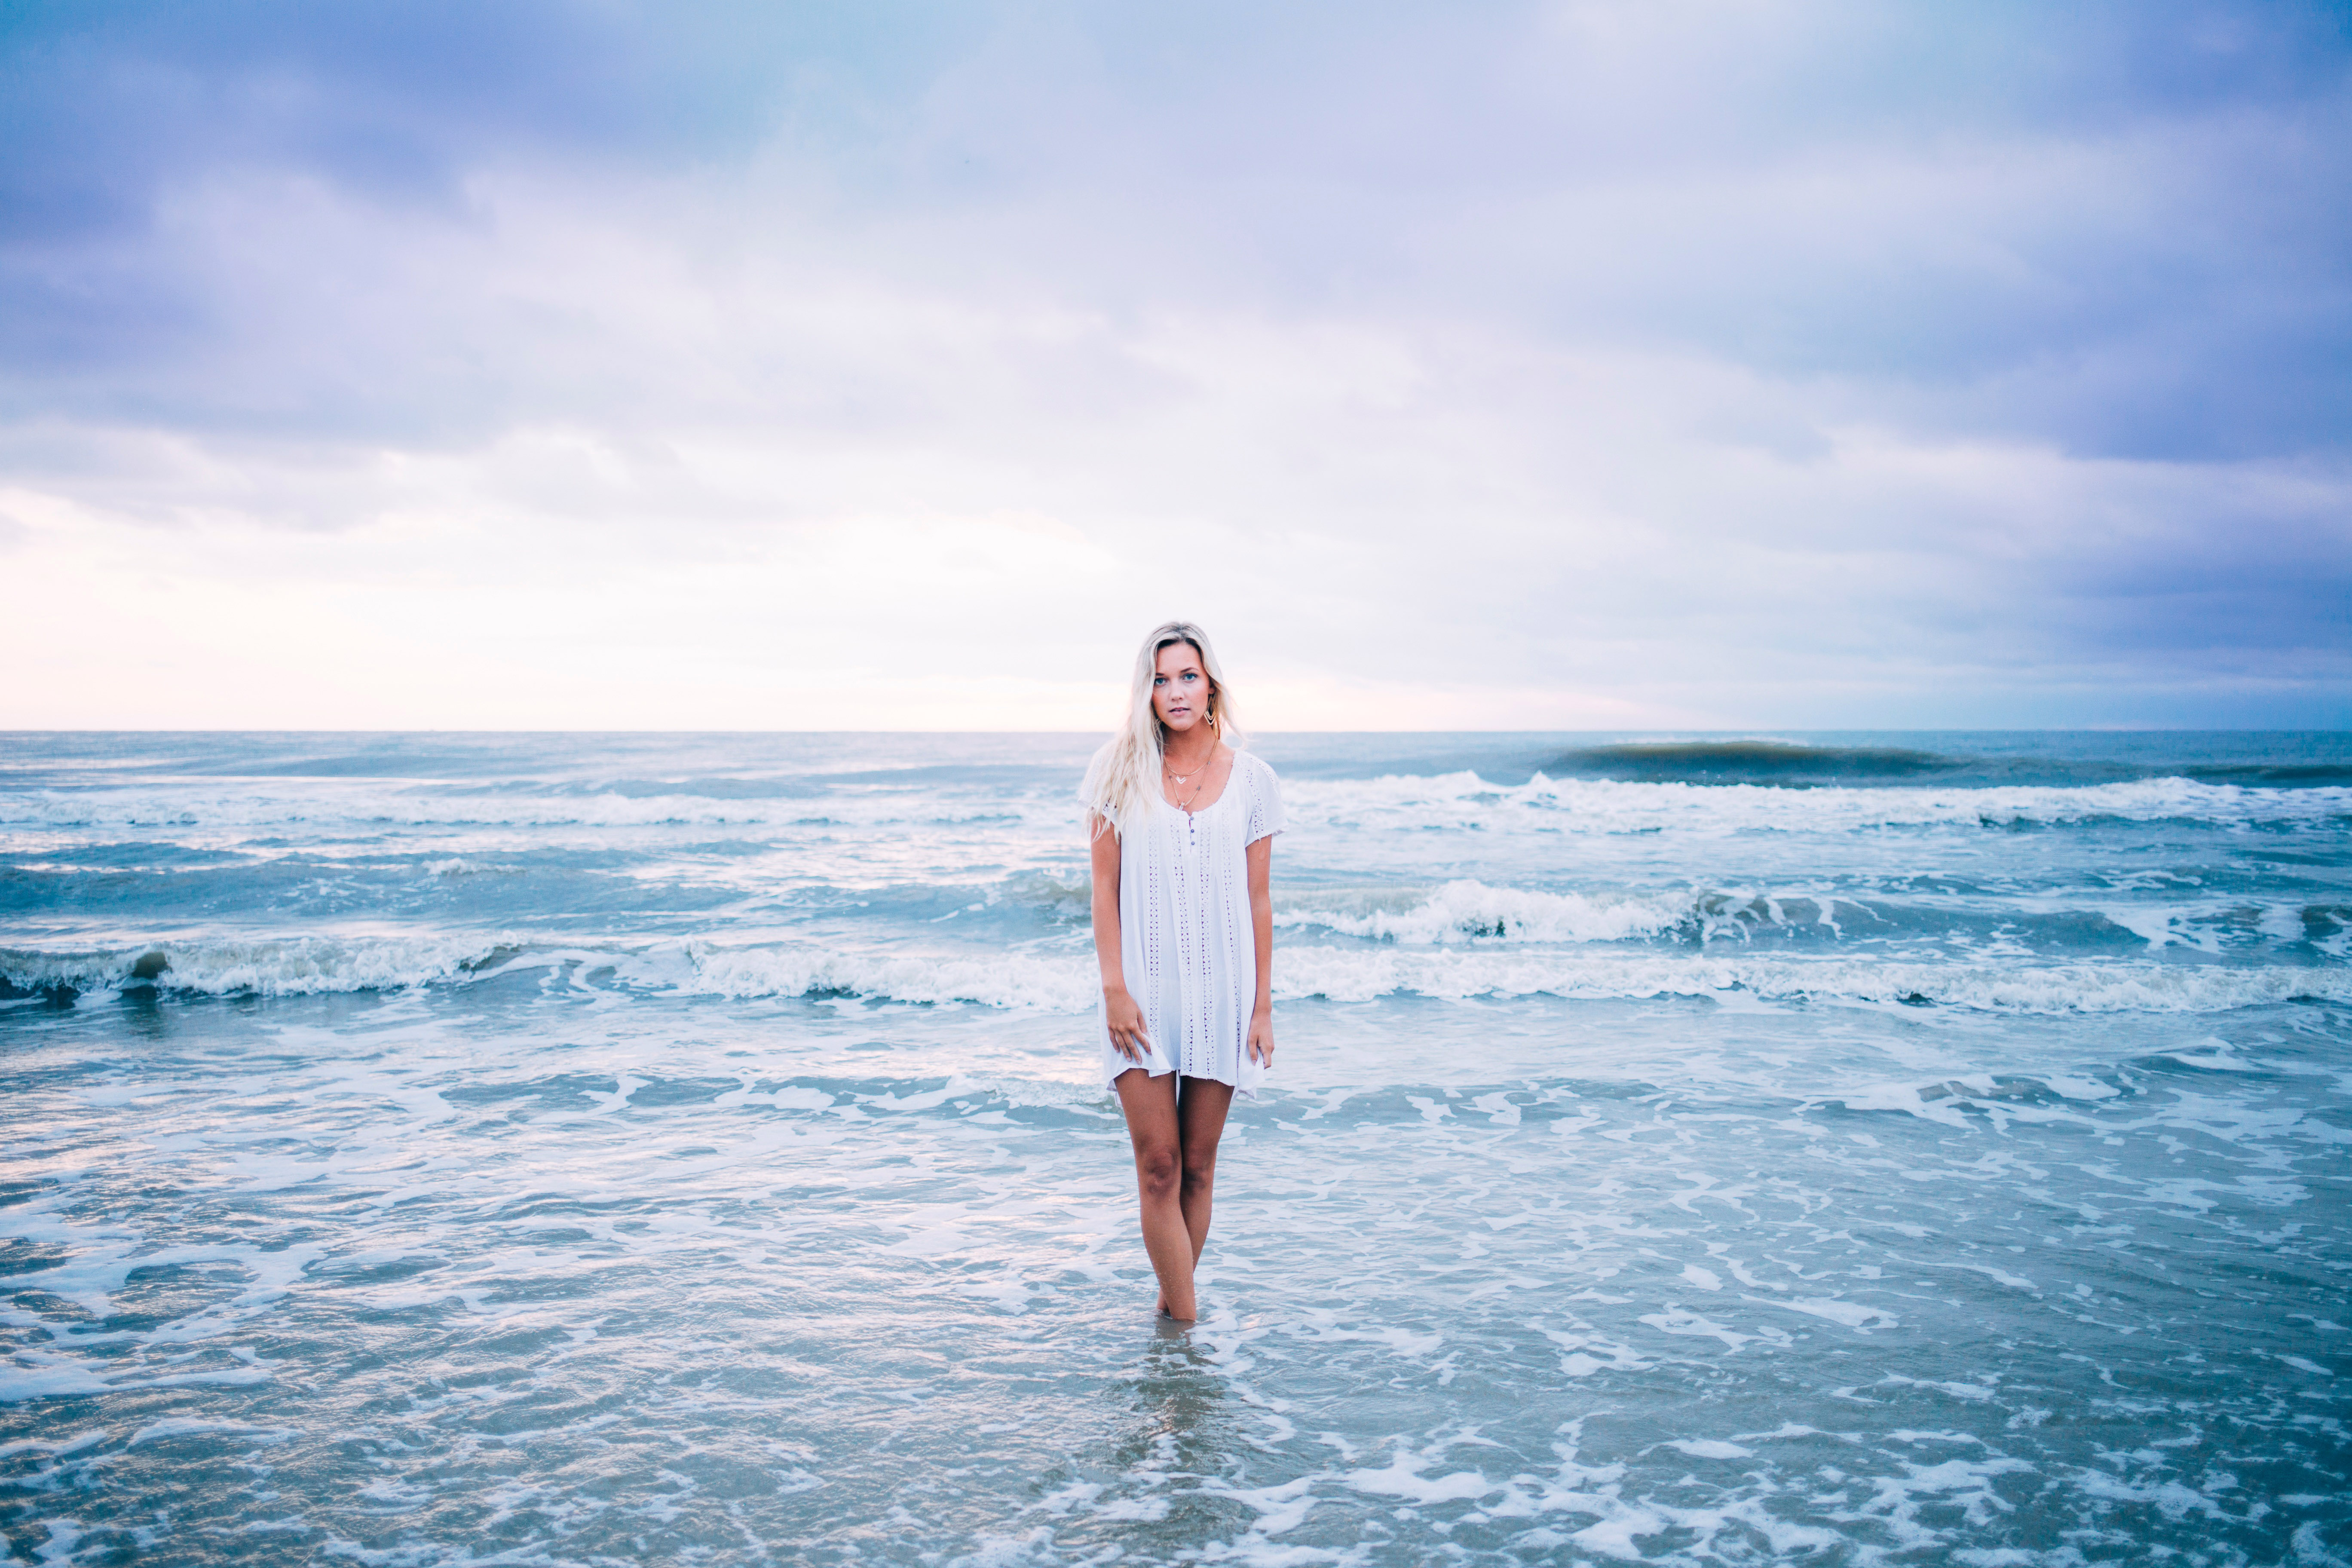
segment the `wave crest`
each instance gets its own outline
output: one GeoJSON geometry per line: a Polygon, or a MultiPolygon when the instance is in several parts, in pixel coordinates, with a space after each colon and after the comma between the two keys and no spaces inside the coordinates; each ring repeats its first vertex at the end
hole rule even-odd
{"type": "Polygon", "coordinates": [[[1630,896],[1616,899],[1492,886],[1472,879],[1455,879],[1431,892],[1304,895],[1286,901],[1275,913],[1277,928],[1320,928],[1340,934],[1419,945],[1443,944],[1481,939],[1523,942],[1592,942],[1654,935],[1676,928],[1694,916],[1690,900],[1630,896]]]}
{"type": "Polygon", "coordinates": [[[973,956],[872,955],[814,948],[753,948],[721,950],[698,946],[690,949],[695,973],[688,989],[733,997],[844,995],[917,1004],[972,1003],[1002,1007],[1073,1013],[1091,1010],[1101,994],[1093,961],[1011,953],[973,956]]]}
{"type": "Polygon", "coordinates": [[[522,950],[511,938],[419,936],[374,938],[307,937],[151,943],[127,948],[53,952],[0,948],[0,992],[20,994],[70,994],[138,988],[209,995],[241,994],[282,995],[395,989],[471,978],[517,956],[522,950]]]}
{"type": "MultiPolygon", "coordinates": [[[[0,950],[0,991],[16,997],[138,988],[196,995],[294,995],[462,984],[516,970],[572,965],[625,992],[751,998],[839,996],[911,1004],[964,1004],[1072,1015],[1094,1010],[1099,985],[1090,955],[1045,952],[876,953],[789,943],[726,949],[698,941],[622,950],[524,945],[486,937],[405,939],[320,938],[174,944],[74,953],[0,950]]],[[[1395,994],[1443,999],[1549,995],[1575,1000],[1634,1000],[1674,996],[1934,1005],[2022,1014],[2210,1013],[2300,1000],[2352,1003],[2352,972],[2338,966],[2171,964],[2145,960],[2023,966],[1426,946],[1374,948],[1286,947],[1278,950],[1275,994],[1279,999],[1364,1002],[1395,994]]]]}

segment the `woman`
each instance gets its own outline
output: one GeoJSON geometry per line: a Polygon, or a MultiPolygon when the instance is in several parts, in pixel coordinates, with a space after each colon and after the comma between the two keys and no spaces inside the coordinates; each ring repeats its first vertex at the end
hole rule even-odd
{"type": "Polygon", "coordinates": [[[1091,841],[1093,929],[1103,988],[1100,1030],[1104,1078],[1118,1091],[1134,1147],[1145,1246],[1160,1281],[1159,1310],[1181,1321],[1196,1318],[1193,1269],[1209,1233],[1216,1149],[1234,1091],[1252,1096],[1273,1059],[1270,994],[1272,837],[1284,826],[1277,783],[1270,767],[1244,751],[1231,694],[1205,635],[1189,623],[1169,622],[1146,638],[1136,667],[1129,723],[1094,759],[1082,789],[1091,841]]]}

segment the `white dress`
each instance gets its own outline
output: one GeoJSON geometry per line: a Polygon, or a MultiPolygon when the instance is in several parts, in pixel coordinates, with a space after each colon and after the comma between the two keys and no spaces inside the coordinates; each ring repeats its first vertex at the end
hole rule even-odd
{"type": "Polygon", "coordinates": [[[1147,823],[1120,842],[1119,915],[1123,978],[1142,1016],[1150,1047],[1142,1062],[1130,1061],[1110,1044],[1106,1008],[1098,1009],[1097,1032],[1104,1084],[1139,1065],[1154,1078],[1172,1071],[1228,1083],[1251,1099],[1266,1068],[1248,1057],[1245,1039],[1256,996],[1255,960],[1245,861],[1246,847],[1284,829],[1284,816],[1276,777],[1269,766],[1246,752],[1235,752],[1229,779],[1218,799],[1193,814],[1156,799],[1147,823]]]}

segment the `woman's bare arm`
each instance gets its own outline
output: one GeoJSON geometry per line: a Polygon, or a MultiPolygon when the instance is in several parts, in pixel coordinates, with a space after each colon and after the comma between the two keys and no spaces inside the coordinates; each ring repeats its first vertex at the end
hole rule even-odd
{"type": "Polygon", "coordinates": [[[1256,992],[1247,1038],[1249,1054],[1270,1068],[1274,1052],[1271,1010],[1272,924],[1270,893],[1270,870],[1273,838],[1269,835],[1247,846],[1245,858],[1255,961],[1256,992]]]}
{"type": "Polygon", "coordinates": [[[1091,836],[1091,910],[1094,939],[1106,1003],[1106,1018],[1111,1043],[1127,1059],[1140,1063],[1150,1047],[1140,1010],[1124,984],[1119,908],[1120,846],[1118,835],[1108,823],[1090,814],[1087,826],[1091,836]]]}

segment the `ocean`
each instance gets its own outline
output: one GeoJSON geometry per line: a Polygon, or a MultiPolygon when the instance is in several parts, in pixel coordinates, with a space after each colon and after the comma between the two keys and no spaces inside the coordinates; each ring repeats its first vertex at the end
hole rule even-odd
{"type": "Polygon", "coordinates": [[[1122,1123],[1097,1078],[1084,846],[1073,795],[1092,736],[16,733],[0,739],[0,1562],[15,1563],[2345,1563],[2352,1539],[2352,734],[1268,735],[1254,748],[1282,774],[1291,826],[1275,849],[1276,1070],[1229,1127],[1196,1328],[1155,1321],[1122,1123]]]}

